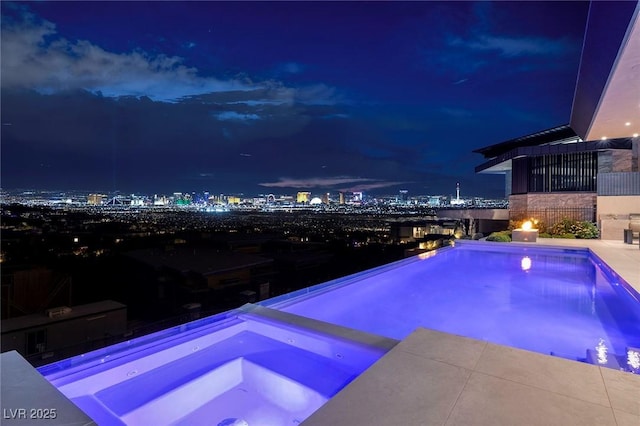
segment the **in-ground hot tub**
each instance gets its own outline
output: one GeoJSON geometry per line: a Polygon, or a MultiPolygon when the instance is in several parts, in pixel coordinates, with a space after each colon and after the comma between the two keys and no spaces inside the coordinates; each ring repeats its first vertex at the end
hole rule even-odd
{"type": "Polygon", "coordinates": [[[100,425],[262,425],[266,424],[293,425],[300,423],[395,345],[396,341],[353,331],[261,307],[248,306],[238,310],[171,329],[129,342],[41,367],[39,371],[66,396],[100,425]]]}

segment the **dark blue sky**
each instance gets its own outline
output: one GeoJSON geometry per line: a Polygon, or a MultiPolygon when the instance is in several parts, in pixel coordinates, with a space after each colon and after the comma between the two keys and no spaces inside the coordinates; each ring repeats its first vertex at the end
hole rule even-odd
{"type": "Polygon", "coordinates": [[[501,177],[474,175],[473,168],[484,160],[471,150],[568,122],[588,7],[588,2],[534,2],[2,2],[2,187],[168,193],[179,191],[242,192],[246,194],[361,190],[375,194],[394,194],[406,188],[412,194],[452,194],[459,180],[466,195],[503,196],[503,182],[501,177]]]}

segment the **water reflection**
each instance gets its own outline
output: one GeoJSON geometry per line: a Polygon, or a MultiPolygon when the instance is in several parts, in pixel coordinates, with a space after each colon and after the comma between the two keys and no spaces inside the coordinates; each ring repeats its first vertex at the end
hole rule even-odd
{"type": "Polygon", "coordinates": [[[597,353],[597,362],[600,364],[607,364],[607,353],[608,349],[605,344],[604,339],[600,339],[599,343],[598,344],[595,348],[597,353]]]}
{"type": "Polygon", "coordinates": [[[627,354],[627,363],[633,372],[640,373],[640,351],[637,351],[632,349],[628,349],[627,354]]]}

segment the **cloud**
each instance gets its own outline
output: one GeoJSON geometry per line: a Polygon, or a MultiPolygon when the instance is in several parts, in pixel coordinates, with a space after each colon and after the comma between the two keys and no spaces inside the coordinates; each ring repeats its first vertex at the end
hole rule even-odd
{"type": "Polygon", "coordinates": [[[488,32],[479,32],[467,37],[453,36],[445,37],[441,51],[431,48],[422,50],[426,64],[441,73],[449,75],[453,81],[453,85],[464,87],[471,75],[476,75],[483,70],[499,67],[506,73],[518,73],[544,69],[553,69],[566,62],[566,57],[575,55],[575,47],[568,38],[533,37],[527,36],[519,37],[513,36],[495,35],[488,32]]]}
{"type": "Polygon", "coordinates": [[[465,109],[460,108],[442,107],[440,109],[444,114],[459,118],[466,118],[474,116],[472,115],[474,114],[470,111],[465,109]]]}
{"type": "Polygon", "coordinates": [[[234,111],[225,111],[220,113],[215,116],[219,119],[217,120],[226,121],[247,121],[258,120],[261,118],[256,114],[246,114],[238,113],[234,111]]]}
{"type": "Polygon", "coordinates": [[[308,86],[302,87],[295,90],[295,101],[306,105],[325,106],[331,106],[345,101],[336,91],[336,89],[325,84],[315,84],[308,86]]]}
{"type": "Polygon", "coordinates": [[[377,179],[343,176],[320,178],[303,178],[299,179],[287,178],[280,178],[278,182],[260,183],[259,186],[283,188],[311,189],[316,188],[328,188],[332,187],[336,190],[344,192],[362,191],[366,191],[400,185],[408,183],[407,182],[385,181],[377,179]]]}
{"type": "Polygon", "coordinates": [[[224,81],[210,77],[198,77],[196,69],[185,66],[180,57],[161,55],[153,56],[141,51],[118,54],[109,52],[87,41],[71,41],[59,36],[53,23],[46,21],[37,22],[32,14],[22,14],[23,19],[2,25],[2,88],[32,88],[44,93],[54,93],[59,91],[81,89],[100,93],[104,96],[147,96],[154,100],[175,100],[184,96],[207,92],[250,90],[250,86],[235,80],[224,81]]]}
{"type": "Polygon", "coordinates": [[[226,105],[244,105],[252,107],[268,105],[281,105],[285,101],[281,100],[257,99],[259,100],[246,100],[227,102],[226,105]]]}
{"type": "Polygon", "coordinates": [[[269,80],[258,83],[248,82],[254,86],[247,90],[223,93],[214,93],[191,97],[193,101],[222,105],[239,105],[251,107],[277,106],[281,105],[290,106],[297,104],[313,106],[332,106],[348,102],[338,93],[336,89],[327,85],[320,83],[299,87],[287,87],[278,81],[272,80],[269,80]]]}
{"type": "MultiPolygon", "coordinates": [[[[322,84],[317,84],[294,88],[287,87],[277,81],[263,81],[255,82],[247,76],[240,76],[230,79],[221,79],[210,76],[202,77],[196,68],[187,66],[181,57],[161,54],[153,55],[141,50],[135,50],[125,53],[112,53],[86,40],[68,40],[59,34],[54,23],[40,19],[22,8],[15,17],[4,17],[1,31],[2,47],[2,89],[31,89],[43,94],[50,94],[71,90],[84,90],[106,97],[132,96],[137,97],[147,97],[155,101],[174,102],[204,94],[234,92],[237,102],[243,102],[250,106],[288,104],[299,103],[309,105],[334,105],[341,101],[334,88],[322,84]],[[239,99],[237,95],[243,92],[257,93],[268,94],[266,98],[251,99],[247,97],[239,99]]],[[[289,63],[289,72],[302,69],[297,64],[289,63]]],[[[255,119],[256,117],[246,116],[242,118],[229,116],[220,119],[255,119]]],[[[196,46],[191,42],[184,46],[190,49],[196,46]]]]}
{"type": "Polygon", "coordinates": [[[306,178],[298,179],[282,177],[276,182],[271,182],[259,183],[260,186],[286,188],[305,188],[328,187],[350,183],[374,181],[374,179],[354,177],[344,176],[337,176],[339,177],[319,178],[306,178]]]}
{"type": "Polygon", "coordinates": [[[332,119],[336,118],[341,119],[346,119],[350,118],[350,115],[342,113],[336,113],[334,114],[328,114],[321,117],[323,119],[332,119]]]}
{"type": "Polygon", "coordinates": [[[472,40],[464,40],[460,38],[454,38],[448,42],[450,46],[459,47],[463,47],[477,51],[495,51],[506,57],[513,57],[531,55],[550,55],[554,56],[564,54],[570,46],[565,40],[554,40],[546,38],[526,37],[521,38],[486,35],[481,35],[472,40]]]}
{"type": "Polygon", "coordinates": [[[361,192],[370,191],[376,189],[385,188],[393,186],[402,185],[408,184],[410,182],[403,182],[397,181],[399,182],[387,181],[378,182],[367,184],[359,184],[346,188],[341,189],[342,192],[346,192],[363,191],[361,192]]]}
{"type": "Polygon", "coordinates": [[[298,63],[294,62],[289,62],[281,65],[280,69],[284,72],[291,74],[297,74],[301,73],[304,69],[304,66],[298,63]]]}

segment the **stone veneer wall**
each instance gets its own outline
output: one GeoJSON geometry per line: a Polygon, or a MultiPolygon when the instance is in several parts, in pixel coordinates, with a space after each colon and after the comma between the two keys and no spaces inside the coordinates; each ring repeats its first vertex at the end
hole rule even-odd
{"type": "MultiPolygon", "coordinates": [[[[611,150],[598,153],[598,173],[623,172],[629,172],[634,171],[634,159],[632,150],[611,150]]],[[[637,157],[635,159],[637,163],[637,157]]]]}
{"type": "Polygon", "coordinates": [[[549,227],[565,218],[583,221],[593,221],[595,213],[596,193],[583,193],[533,193],[513,195],[509,196],[509,214],[510,220],[517,221],[521,221],[527,219],[534,219],[542,222],[545,226],[549,227]]]}
{"type": "Polygon", "coordinates": [[[511,195],[509,198],[509,209],[516,211],[543,210],[547,209],[570,208],[576,208],[595,207],[597,198],[596,193],[583,193],[585,192],[575,193],[568,192],[566,193],[534,193],[511,195]]]}
{"type": "Polygon", "coordinates": [[[640,196],[636,195],[626,196],[598,196],[594,193],[531,193],[526,194],[510,195],[509,200],[509,206],[510,218],[521,219],[517,216],[527,212],[526,216],[532,216],[536,213],[547,210],[551,211],[576,208],[588,208],[597,205],[596,217],[600,231],[600,239],[623,241],[623,230],[629,227],[629,213],[640,213],[640,196]]]}

